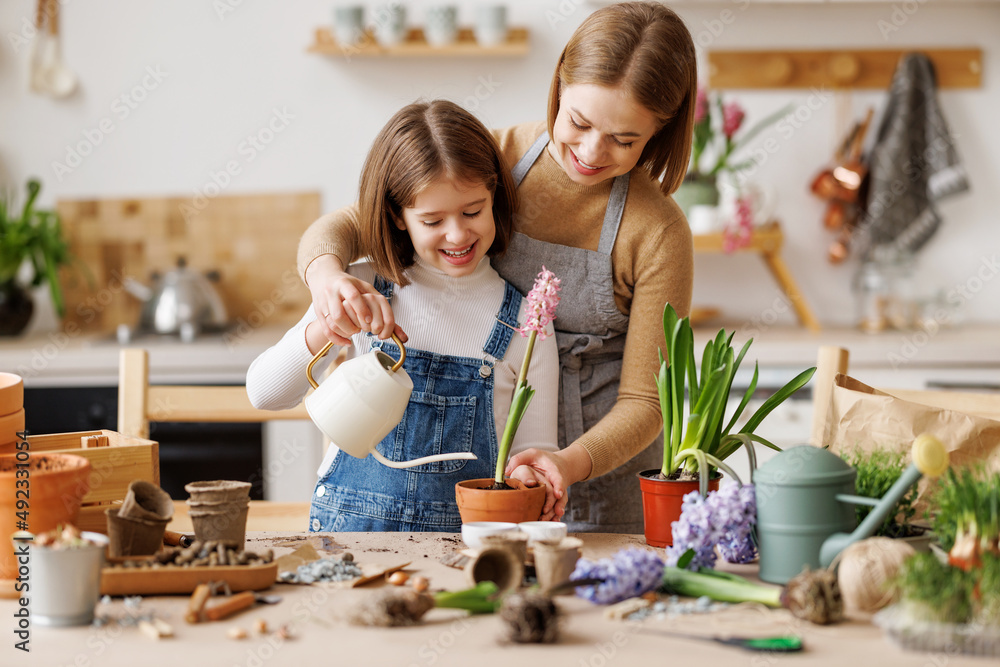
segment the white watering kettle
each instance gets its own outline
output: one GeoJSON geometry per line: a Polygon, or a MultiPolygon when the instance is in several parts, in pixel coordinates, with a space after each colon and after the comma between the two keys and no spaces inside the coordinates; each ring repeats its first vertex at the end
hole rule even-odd
{"type": "Polygon", "coordinates": [[[313,367],[334,346],[331,341],[313,357],[306,370],[308,381],[315,391],[305,398],[304,405],[313,422],[339,449],[356,458],[363,458],[371,454],[376,460],[391,468],[407,468],[432,462],[462,459],[472,460],[477,457],[470,452],[432,455],[408,461],[398,462],[387,459],[376,450],[376,446],[402,419],[413,389],[413,382],[402,366],[406,355],[404,345],[394,333],[392,337],[401,350],[398,361],[378,349],[342,363],[321,385],[312,376],[313,367]]]}

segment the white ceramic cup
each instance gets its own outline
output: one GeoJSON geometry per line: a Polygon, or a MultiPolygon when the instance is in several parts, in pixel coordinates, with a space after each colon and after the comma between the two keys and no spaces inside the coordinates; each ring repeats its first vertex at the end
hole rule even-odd
{"type": "Polygon", "coordinates": [[[493,46],[506,41],[508,29],[507,16],[507,6],[497,4],[484,4],[476,7],[475,15],[474,32],[477,43],[483,46],[493,46]]]}
{"type": "Polygon", "coordinates": [[[354,457],[363,458],[370,454],[383,464],[395,468],[406,468],[437,461],[477,458],[470,452],[432,455],[404,462],[389,461],[376,450],[377,446],[403,418],[413,387],[413,382],[402,366],[405,359],[405,346],[393,333],[393,339],[400,348],[401,356],[398,361],[378,349],[342,363],[321,385],[312,376],[312,368],[332,347],[332,341],[315,355],[306,370],[307,378],[315,391],[305,398],[304,404],[312,421],[340,450],[354,457]]]}
{"type": "Polygon", "coordinates": [[[458,31],[457,18],[457,7],[453,5],[437,5],[429,7],[425,10],[425,22],[424,31],[427,42],[433,46],[445,46],[451,44],[456,40],[458,31]]]}
{"type": "Polygon", "coordinates": [[[482,538],[489,535],[496,535],[518,531],[518,524],[510,522],[494,522],[486,521],[484,522],[475,522],[463,523],[461,531],[463,541],[470,548],[476,550],[483,548],[482,538]]]}
{"type": "Polygon", "coordinates": [[[523,532],[527,534],[529,545],[533,546],[538,543],[558,543],[567,536],[567,524],[562,522],[550,521],[531,521],[518,523],[518,528],[523,532]]]}
{"type": "Polygon", "coordinates": [[[391,2],[375,10],[373,18],[374,22],[374,34],[377,41],[380,45],[388,47],[396,46],[405,40],[407,31],[406,24],[406,6],[397,2],[391,2]]]}
{"type": "Polygon", "coordinates": [[[359,43],[364,37],[363,15],[364,10],[362,5],[344,5],[334,7],[334,37],[340,46],[349,46],[359,43]]]}

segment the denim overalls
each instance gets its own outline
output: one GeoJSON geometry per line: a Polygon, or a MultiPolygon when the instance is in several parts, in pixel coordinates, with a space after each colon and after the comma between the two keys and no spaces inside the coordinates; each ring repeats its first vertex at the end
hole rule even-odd
{"type": "MultiPolygon", "coordinates": [[[[340,452],[315,488],[310,511],[310,530],[315,531],[359,532],[368,531],[424,531],[457,532],[462,528],[453,490],[457,482],[469,479],[494,477],[498,448],[494,414],[493,360],[502,360],[517,326],[522,295],[508,282],[496,322],[484,344],[482,359],[449,356],[408,348],[403,366],[415,386],[401,423],[376,447],[383,456],[396,462],[439,453],[472,451],[478,459],[434,462],[406,469],[392,469],[370,457],[359,459],[340,452]]],[[[368,334],[371,345],[398,359],[400,349],[390,341],[381,341],[368,334]]],[[[391,302],[394,285],[377,276],[373,286],[391,302]]]]}

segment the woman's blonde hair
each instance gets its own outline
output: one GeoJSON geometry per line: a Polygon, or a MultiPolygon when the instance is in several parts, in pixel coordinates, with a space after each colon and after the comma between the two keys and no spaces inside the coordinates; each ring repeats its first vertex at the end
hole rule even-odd
{"type": "Polygon", "coordinates": [[[492,192],[495,239],[488,251],[489,256],[499,256],[507,249],[512,233],[513,219],[517,206],[516,188],[497,141],[479,120],[457,104],[444,99],[410,104],[394,114],[375,139],[366,159],[360,179],[359,204],[362,244],[376,273],[400,285],[408,284],[402,272],[414,263],[414,249],[407,231],[399,229],[396,223],[403,221],[402,209],[412,206],[420,192],[438,178],[448,177],[474,184],[482,183],[492,192]]]}
{"type": "Polygon", "coordinates": [[[576,84],[594,84],[607,87],[620,87],[659,120],[661,126],[647,143],[638,162],[655,178],[662,178],[661,192],[671,195],[680,185],[688,168],[691,150],[697,82],[697,70],[694,45],[688,29],[674,12],[661,4],[646,2],[625,2],[598,9],[584,20],[571,37],[560,57],[551,83],[548,107],[548,129],[551,137],[558,112],[562,87],[576,84]]]}

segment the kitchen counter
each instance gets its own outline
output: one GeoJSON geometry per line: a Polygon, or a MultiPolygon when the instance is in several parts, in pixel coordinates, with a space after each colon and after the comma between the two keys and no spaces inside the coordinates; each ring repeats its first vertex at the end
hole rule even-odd
{"type": "MultiPolygon", "coordinates": [[[[51,332],[22,338],[0,339],[0,370],[21,374],[27,387],[80,386],[117,386],[120,344],[112,335],[51,332]]],[[[223,334],[203,335],[188,344],[173,336],[143,336],[127,345],[149,349],[151,382],[162,384],[240,384],[245,381],[246,371],[252,361],[265,349],[281,338],[287,328],[270,326],[254,329],[247,327],[223,334]]]]}
{"type": "MultiPolygon", "coordinates": [[[[948,369],[987,372],[995,379],[1000,363],[1000,324],[969,324],[953,328],[941,328],[934,336],[921,332],[891,332],[869,335],[852,328],[828,328],[816,334],[799,327],[773,327],[751,322],[721,323],[695,330],[696,344],[699,348],[723,326],[737,333],[733,343],[740,345],[749,338],[755,339],[744,363],[751,369],[753,360],[758,360],[763,372],[770,368],[805,368],[815,363],[818,346],[839,345],[851,351],[851,369],[877,369],[905,376],[906,371],[916,369],[948,369]]],[[[23,338],[0,339],[0,370],[23,374],[27,386],[116,386],[119,344],[111,335],[48,333],[23,338]]],[[[278,340],[286,332],[284,327],[266,326],[255,329],[249,328],[222,335],[203,336],[190,343],[184,343],[175,337],[143,337],[130,344],[150,350],[151,381],[155,383],[239,383],[245,379],[246,370],[257,355],[278,340]]]]}
{"type": "MultiPolygon", "coordinates": [[[[221,622],[190,625],[183,621],[188,596],[152,596],[142,599],[141,610],[152,610],[173,626],[176,637],[155,642],[132,627],[119,626],[58,628],[31,627],[31,654],[14,650],[13,620],[14,600],[0,600],[0,616],[8,626],[0,653],[0,665],[63,665],[108,667],[141,665],[312,665],[321,663],[365,665],[492,665],[531,664],[595,667],[627,663],[642,657],[672,664],[705,664],[756,663],[754,656],[733,648],[697,641],[646,634],[647,629],[696,634],[800,635],[805,641],[806,652],[779,657],[782,664],[895,666],[926,663],[935,655],[904,652],[884,638],[879,629],[859,618],[825,628],[797,620],[786,611],[744,606],[707,615],[692,615],[630,623],[604,619],[603,608],[571,595],[556,598],[564,614],[559,643],[550,645],[520,645],[504,642],[502,621],[496,615],[468,616],[459,610],[430,610],[421,625],[403,628],[373,628],[350,626],[345,619],[351,609],[384,583],[379,582],[351,590],[337,585],[299,586],[278,584],[269,591],[285,598],[277,605],[261,605],[221,622]],[[263,618],[272,629],[288,624],[293,638],[284,641],[273,634],[253,635],[252,625],[263,618]],[[238,625],[251,635],[245,640],[228,640],[226,630],[238,625]]],[[[466,588],[465,574],[438,561],[463,546],[456,535],[437,533],[345,533],[333,534],[249,533],[246,548],[257,551],[274,547],[276,555],[288,553],[308,539],[322,551],[325,536],[328,556],[351,552],[359,564],[388,566],[410,562],[407,572],[429,576],[432,590],[466,588]]],[[[605,558],[624,546],[645,546],[640,535],[581,534],[584,558],[605,558]]],[[[127,613],[120,597],[98,608],[98,612],[116,617],[127,613]]],[[[984,664],[982,660],[948,654],[948,667],[984,664]]],[[[752,577],[757,567],[725,565],[725,569],[752,577]]],[[[761,665],[779,659],[774,655],[758,654],[761,665]]]]}

